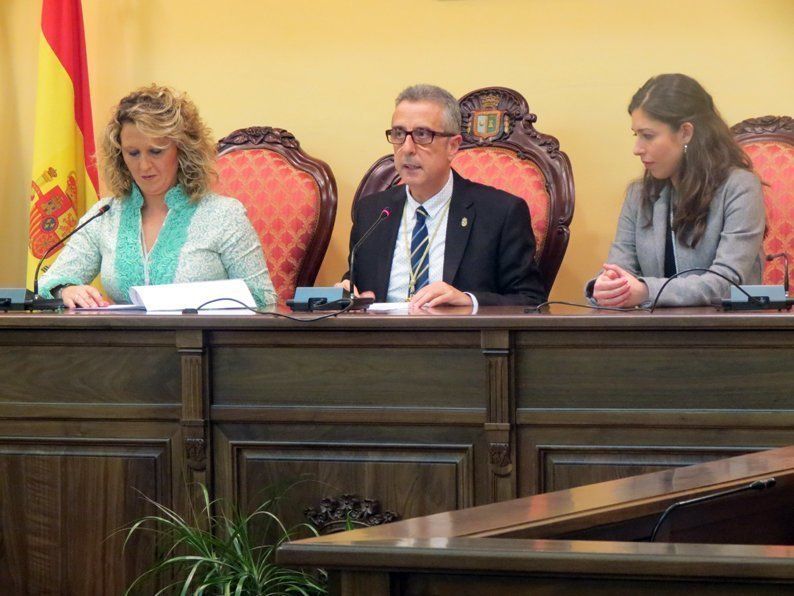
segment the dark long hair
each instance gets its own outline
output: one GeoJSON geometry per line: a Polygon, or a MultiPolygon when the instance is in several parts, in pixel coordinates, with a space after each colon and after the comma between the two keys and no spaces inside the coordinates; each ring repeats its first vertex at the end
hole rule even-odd
{"type": "MultiPolygon", "coordinates": [[[[734,167],[752,170],[751,161],[734,139],[727,125],[718,112],[710,95],[697,81],[683,74],[664,74],[651,78],[634,94],[628,108],[629,115],[640,107],[650,117],[666,124],[675,132],[686,122],[690,122],[694,129],[692,138],[688,144],[680,169],[680,179],[678,187],[678,200],[672,226],[678,237],[694,248],[705,232],[710,204],[716,191],[723,183],[734,167]]],[[[642,203],[649,223],[654,203],[669,180],[657,180],[646,170],[642,180],[642,203]]]]}

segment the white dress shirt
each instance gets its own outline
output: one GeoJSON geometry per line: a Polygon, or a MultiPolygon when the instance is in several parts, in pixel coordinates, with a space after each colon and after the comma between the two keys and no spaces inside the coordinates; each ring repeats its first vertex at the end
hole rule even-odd
{"type": "MultiPolygon", "coordinates": [[[[387,302],[404,302],[408,296],[411,267],[410,258],[410,243],[416,221],[416,210],[423,205],[428,214],[425,219],[428,231],[429,257],[428,284],[443,280],[446,235],[449,210],[448,206],[453,190],[453,176],[450,170],[449,179],[439,192],[422,203],[417,202],[411,195],[409,187],[405,184],[406,200],[397,237],[392,264],[387,295],[387,302]]],[[[473,295],[467,292],[476,308],[477,302],[473,295]]]]}

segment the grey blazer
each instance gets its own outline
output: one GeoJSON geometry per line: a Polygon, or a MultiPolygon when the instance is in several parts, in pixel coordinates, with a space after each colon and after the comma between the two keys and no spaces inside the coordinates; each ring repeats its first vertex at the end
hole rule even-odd
{"type": "MultiPolygon", "coordinates": [[[[720,273],[740,284],[757,284],[761,282],[763,263],[762,241],[765,228],[765,210],[762,189],[759,179],[751,172],[737,168],[732,171],[711,201],[705,233],[694,249],[675,239],[676,267],[678,271],[693,268],[707,268],[720,273]]],[[[649,292],[648,304],[654,300],[665,281],[664,272],[665,237],[671,196],[676,193],[669,184],[654,204],[650,227],[641,212],[641,182],[635,182],[629,188],[620,216],[615,237],[606,262],[618,265],[639,278],[647,285],[649,292]]],[[[658,301],[658,306],[688,306],[707,305],[728,295],[730,283],[719,277],[708,273],[691,273],[672,280],[667,286],[658,301]]],[[[586,285],[586,296],[591,299],[595,278],[586,285]]]]}

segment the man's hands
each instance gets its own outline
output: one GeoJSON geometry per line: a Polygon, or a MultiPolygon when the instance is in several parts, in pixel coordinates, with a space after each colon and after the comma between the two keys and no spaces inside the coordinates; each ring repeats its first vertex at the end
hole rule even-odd
{"type": "Polygon", "coordinates": [[[604,264],[602,273],[596,279],[593,291],[593,298],[599,306],[618,307],[631,307],[636,306],[646,301],[649,295],[647,286],[640,280],[617,265],[609,264],[604,264]]]}
{"type": "Polygon", "coordinates": [[[430,308],[443,305],[460,306],[470,306],[473,304],[470,296],[442,281],[438,281],[429,284],[415,293],[410,302],[411,309],[423,307],[430,308]]]}
{"type": "MultiPolygon", "coordinates": [[[[427,285],[418,291],[412,298],[410,302],[410,308],[413,310],[424,307],[429,308],[446,305],[453,306],[473,306],[470,296],[458,290],[452,286],[442,281],[438,281],[427,285]]],[[[356,287],[354,295],[358,297],[370,297],[375,298],[374,292],[370,291],[359,292],[356,287]]],[[[335,284],[335,287],[342,287],[349,291],[349,280],[345,280],[335,284]]]]}
{"type": "Polygon", "coordinates": [[[92,286],[86,285],[74,285],[63,288],[61,292],[61,297],[66,307],[71,308],[81,307],[88,308],[92,308],[108,306],[109,302],[105,299],[97,289],[92,286]]]}
{"type": "MultiPolygon", "coordinates": [[[[371,291],[360,292],[356,286],[353,293],[354,297],[369,298],[375,299],[375,294],[371,291]]],[[[342,281],[334,284],[334,287],[341,287],[350,292],[350,282],[348,278],[342,281]]]]}

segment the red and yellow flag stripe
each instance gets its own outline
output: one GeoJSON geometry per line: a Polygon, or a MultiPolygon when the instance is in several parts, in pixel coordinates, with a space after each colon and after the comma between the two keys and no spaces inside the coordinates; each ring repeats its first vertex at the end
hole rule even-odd
{"type": "MultiPolygon", "coordinates": [[[[84,33],[80,0],[43,0],[39,44],[38,76],[32,181],[29,206],[30,218],[27,282],[29,289],[33,284],[33,276],[37,263],[47,249],[72,230],[83,213],[97,201],[98,184],[84,33]]],[[[42,272],[49,266],[48,262],[42,268],[42,272]]]]}

